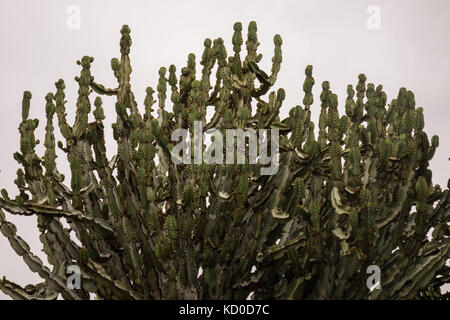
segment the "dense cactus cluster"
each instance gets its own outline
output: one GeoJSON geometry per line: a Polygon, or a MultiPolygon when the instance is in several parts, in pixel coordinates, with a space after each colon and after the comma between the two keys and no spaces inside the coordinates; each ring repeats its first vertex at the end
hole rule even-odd
{"type": "Polygon", "coordinates": [[[13,198],[3,188],[0,200],[0,230],[31,270],[43,277],[44,283],[22,287],[3,278],[0,289],[15,299],[55,299],[59,294],[66,299],[87,299],[92,292],[98,299],[244,299],[250,295],[255,299],[437,299],[448,298],[448,294],[441,294],[440,287],[449,282],[450,230],[449,190],[433,185],[429,162],[439,144],[437,135],[430,142],[425,132],[423,110],[416,107],[413,93],[403,88],[389,104],[383,88],[367,82],[364,74],[359,75],[356,87],[348,86],[344,114],[339,114],[337,97],[326,80],[322,84],[318,129],[311,119],[314,79],[311,65],[305,68],[303,105],[294,106],[285,120],[279,117],[285,95],[283,88],[272,92],[282,60],[282,37],[274,36],[275,49],[270,74],[260,70],[256,22],[248,25],[245,57],[241,56],[244,43],[241,23],[235,23],[230,57],[221,38],[204,40],[204,50],[200,61],[201,75],[198,79],[196,57],[190,53],[186,66],[178,74],[175,66],[160,69],[156,92],[148,86],[143,111],[139,108],[130,86],[130,29],[126,25],[121,29],[120,56],[110,61],[118,87],[110,90],[94,80],[89,69],[94,59],[86,56],[77,62],[82,68],[80,76],[75,78],[79,85],[75,122],[71,127],[66,120],[65,84],[63,80],[56,81],[56,91],[46,96],[45,154],[41,157],[34,152],[38,142],[34,134],[39,120],[29,118],[31,92],[23,94],[20,151],[13,156],[22,166],[15,180],[19,193],[13,198]],[[279,133],[279,169],[275,175],[260,175],[261,164],[174,164],[170,153],[177,142],[171,141],[171,133],[178,128],[193,130],[194,121],[202,121],[205,129],[276,129],[279,133]],[[18,215],[37,216],[40,236],[50,267],[45,266],[7,220],[4,211],[18,215]],[[111,159],[106,156],[103,101],[100,96],[115,98],[116,122],[112,125],[118,151],[111,159]],[[68,289],[66,267],[77,264],[82,272],[81,290],[68,289]],[[369,265],[378,265],[381,271],[381,289],[369,290],[366,285],[369,265]],[[56,166],[57,145],[70,164],[70,184],[56,166]],[[64,141],[55,143],[54,114],[64,141]],[[207,108],[213,108],[213,116],[207,121],[207,108]]]}

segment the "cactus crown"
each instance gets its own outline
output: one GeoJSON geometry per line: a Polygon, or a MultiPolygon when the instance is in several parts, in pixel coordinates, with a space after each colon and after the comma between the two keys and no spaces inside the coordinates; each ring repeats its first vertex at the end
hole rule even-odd
{"type": "Polygon", "coordinates": [[[233,27],[232,55],[228,56],[223,39],[206,39],[199,67],[194,54],[188,54],[187,65],[178,70],[174,65],[160,68],[156,89],[147,86],[143,109],[138,106],[130,86],[131,68],[129,55],[132,43],[128,25],[121,28],[120,57],[110,61],[117,88],[106,88],[95,80],[90,71],[94,58],[86,56],[76,62],[81,66],[75,123],[67,123],[63,79],[56,82],[56,91],[46,96],[45,154],[41,157],[35,153],[37,119],[29,119],[31,92],[23,92],[20,150],[13,155],[21,165],[15,181],[19,192],[15,198],[2,189],[0,201],[0,230],[29,267],[43,278],[44,282],[24,288],[5,279],[0,282],[0,289],[16,299],[55,299],[60,293],[64,299],[86,299],[90,291],[102,299],[245,299],[252,291],[254,298],[300,299],[305,298],[444,298],[438,287],[448,280],[449,267],[444,264],[450,253],[449,224],[449,191],[433,185],[429,162],[439,144],[436,136],[429,141],[424,129],[423,108],[415,108],[414,94],[403,87],[389,105],[383,88],[367,82],[366,75],[360,74],[355,88],[348,86],[344,114],[339,114],[337,97],[328,81],[323,81],[320,99],[320,116],[316,126],[311,117],[314,80],[312,65],[305,68],[303,105],[293,107],[286,118],[279,117],[286,91],[274,88],[282,60],[282,36],[275,35],[271,70],[266,72],[259,67],[257,28],[255,21],[249,24],[244,58],[242,24],[238,22],[233,27]],[[180,128],[193,132],[196,120],[204,123],[204,129],[276,129],[279,133],[279,171],[273,175],[260,175],[260,164],[176,164],[171,160],[172,132],[180,128]],[[41,240],[50,268],[33,254],[12,223],[7,220],[3,210],[12,214],[37,215],[41,240]],[[112,126],[118,152],[111,158],[107,158],[104,129],[105,109],[114,106],[117,117],[112,126]],[[366,286],[366,268],[371,265],[378,265],[383,273],[383,290],[369,291],[366,286]],[[79,291],[67,288],[65,269],[72,264],[79,265],[83,274],[79,291]],[[70,176],[68,180],[58,171],[56,144],[70,163],[70,176]],[[64,141],[55,142],[54,114],[64,141]],[[215,112],[209,121],[205,116],[212,107],[215,112]],[[61,221],[67,221],[71,229],[65,229],[61,221]],[[201,68],[201,78],[196,77],[196,68],[201,68]],[[432,238],[425,236],[433,228],[432,238]],[[95,119],[88,120],[92,110],[95,119]]]}

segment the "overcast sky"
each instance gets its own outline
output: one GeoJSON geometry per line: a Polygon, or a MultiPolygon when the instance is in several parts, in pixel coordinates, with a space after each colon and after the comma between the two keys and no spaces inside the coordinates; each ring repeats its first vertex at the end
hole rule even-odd
{"type": "MultiPolygon", "coordinates": [[[[13,197],[17,190],[13,183],[18,165],[11,155],[20,148],[17,128],[21,120],[21,102],[24,89],[33,92],[30,116],[42,119],[38,132],[43,145],[45,106],[44,96],[50,91],[54,92],[54,84],[60,77],[66,81],[69,119],[73,119],[77,87],[73,77],[79,74],[80,68],[74,62],[86,54],[96,58],[91,68],[96,80],[108,87],[115,87],[115,79],[110,69],[110,58],[119,56],[120,27],[124,24],[130,25],[133,44],[131,49],[132,85],[138,102],[142,105],[147,85],[156,87],[159,67],[175,64],[179,69],[186,64],[187,54],[194,52],[200,61],[204,38],[223,37],[230,53],[233,22],[241,21],[246,31],[248,23],[253,20],[258,23],[259,52],[263,53],[262,68],[269,71],[273,50],[273,36],[278,33],[283,37],[283,59],[277,85],[286,89],[286,98],[282,113],[284,117],[290,108],[301,103],[305,65],[312,64],[316,81],[313,117],[318,118],[320,83],[325,80],[330,81],[331,89],[338,94],[342,115],[347,83],[356,83],[358,73],[366,73],[369,82],[383,85],[389,100],[396,97],[400,86],[415,92],[416,104],[424,108],[426,131],[430,137],[435,134],[440,135],[440,145],[431,164],[434,182],[445,186],[450,175],[450,144],[446,141],[450,116],[450,59],[449,33],[450,27],[450,1],[437,1],[360,0],[294,1],[196,1],[136,1],[91,0],[87,1],[47,0],[1,0],[0,5],[0,68],[2,75],[0,79],[0,133],[2,137],[0,159],[0,187],[6,188],[13,197]]],[[[20,284],[41,281],[38,276],[30,272],[20,257],[15,254],[4,237],[0,235],[0,275],[20,284]]],[[[8,219],[17,224],[20,235],[29,242],[34,252],[43,258],[37,230],[35,217],[13,217],[8,214],[8,219]]],[[[114,99],[104,98],[104,107],[109,123],[115,118],[114,99]]],[[[58,162],[67,171],[64,155],[60,154],[58,162]]],[[[115,142],[110,135],[107,145],[112,148],[115,142]]],[[[37,150],[44,153],[41,145],[37,150]]],[[[0,298],[6,297],[0,291],[0,298]]]]}

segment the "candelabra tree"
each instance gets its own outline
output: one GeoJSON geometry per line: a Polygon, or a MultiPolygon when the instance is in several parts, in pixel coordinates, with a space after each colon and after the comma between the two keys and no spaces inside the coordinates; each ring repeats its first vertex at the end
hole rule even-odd
{"type": "Polygon", "coordinates": [[[414,94],[403,87],[389,105],[382,86],[367,83],[365,74],[359,75],[356,90],[348,86],[344,114],[339,114],[337,97],[326,80],[322,84],[318,129],[311,119],[314,80],[311,66],[306,66],[303,103],[290,109],[288,117],[281,119],[280,112],[285,96],[284,89],[273,90],[282,60],[282,37],[275,35],[271,72],[267,73],[260,68],[256,22],[251,22],[248,27],[245,58],[242,52],[243,40],[241,23],[235,23],[231,52],[229,56],[222,39],[206,39],[199,67],[194,54],[189,54],[187,64],[178,75],[175,65],[160,68],[156,92],[148,86],[143,111],[139,108],[130,85],[130,29],[126,25],[121,28],[120,57],[110,61],[118,86],[110,89],[95,81],[90,70],[94,58],[86,56],[80,60],[81,74],[75,79],[79,86],[75,120],[72,126],[66,120],[65,82],[56,81],[56,90],[45,97],[46,124],[43,157],[35,153],[38,119],[29,119],[31,93],[26,91],[23,96],[20,130],[20,151],[13,155],[23,168],[17,170],[17,195],[11,198],[3,188],[0,200],[0,229],[15,251],[44,282],[23,287],[4,278],[0,283],[0,290],[16,299],[88,299],[93,294],[99,299],[244,299],[249,296],[259,299],[444,299],[450,295],[441,293],[440,287],[449,282],[450,228],[449,190],[433,184],[429,163],[439,143],[437,135],[429,140],[424,130],[423,109],[415,106],[414,94]],[[177,129],[186,129],[193,133],[195,121],[202,121],[204,129],[278,129],[279,167],[274,175],[260,175],[261,164],[246,163],[222,164],[199,164],[175,163],[172,159],[174,144],[170,134],[177,129]],[[17,233],[16,227],[6,219],[5,211],[14,215],[37,216],[40,239],[49,264],[44,264],[17,233]],[[115,99],[116,122],[111,125],[118,152],[110,158],[106,155],[103,99],[115,99]],[[67,267],[76,264],[81,269],[81,289],[69,289],[67,267]],[[366,284],[368,266],[377,265],[381,271],[380,286],[371,291],[366,284]],[[56,145],[70,164],[70,183],[58,169],[56,145]],[[64,141],[55,142],[54,115],[64,141]],[[214,115],[207,120],[207,109],[214,115]]]}

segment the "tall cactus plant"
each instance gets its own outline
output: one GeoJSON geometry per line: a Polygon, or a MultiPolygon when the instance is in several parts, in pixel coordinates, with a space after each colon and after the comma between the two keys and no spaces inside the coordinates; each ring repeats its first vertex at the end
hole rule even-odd
{"type": "Polygon", "coordinates": [[[82,72],[75,79],[79,86],[75,121],[71,127],[66,118],[65,82],[58,79],[54,91],[46,96],[45,154],[40,156],[35,153],[38,119],[29,119],[31,93],[26,91],[23,96],[20,130],[20,151],[13,155],[23,168],[17,171],[18,194],[11,198],[3,188],[0,200],[0,230],[32,271],[38,273],[44,282],[24,287],[2,278],[0,290],[16,299],[88,299],[92,293],[99,299],[244,299],[250,295],[255,299],[447,299],[450,295],[441,293],[440,287],[449,282],[450,228],[449,190],[433,184],[429,163],[439,143],[437,135],[429,139],[424,130],[423,109],[415,106],[414,94],[403,87],[389,104],[381,85],[367,83],[365,74],[359,75],[356,87],[348,86],[344,114],[339,114],[338,99],[327,81],[323,82],[320,97],[320,116],[317,125],[311,119],[314,80],[311,66],[306,66],[303,103],[290,109],[288,117],[281,119],[280,112],[285,96],[284,89],[273,90],[282,60],[282,38],[274,36],[274,53],[270,73],[260,69],[256,22],[248,24],[245,56],[241,22],[235,24],[230,56],[221,38],[204,40],[204,50],[198,66],[195,54],[189,54],[187,64],[178,72],[174,65],[160,68],[157,89],[147,87],[144,108],[140,108],[131,89],[130,30],[126,25],[121,28],[120,57],[111,59],[111,67],[118,84],[110,90],[94,80],[90,70],[94,58],[85,56],[78,62],[82,72]],[[279,169],[274,175],[261,175],[261,164],[235,164],[174,163],[171,156],[175,143],[170,136],[175,129],[194,130],[195,121],[200,121],[205,129],[276,129],[279,133],[279,169]],[[50,267],[44,264],[17,233],[16,227],[8,221],[4,211],[14,215],[37,216],[41,242],[50,267]],[[118,152],[111,158],[106,157],[103,98],[110,109],[113,98],[118,119],[111,125],[118,152]],[[369,290],[366,284],[368,266],[377,265],[381,272],[381,289],[369,290]],[[67,267],[74,264],[81,269],[81,289],[70,289],[67,282],[67,267]],[[66,179],[56,166],[57,146],[70,164],[70,179],[66,179]],[[54,116],[64,141],[55,142],[54,116]],[[207,121],[207,110],[212,108],[214,116],[207,121]]]}

